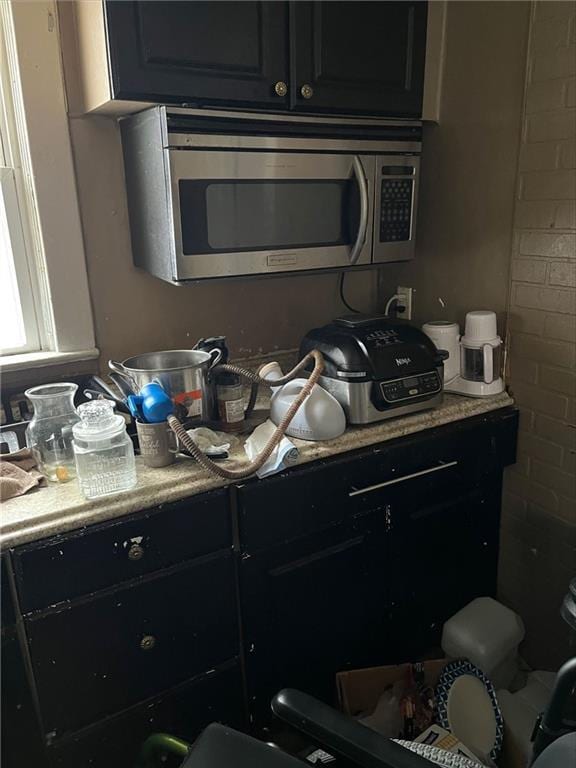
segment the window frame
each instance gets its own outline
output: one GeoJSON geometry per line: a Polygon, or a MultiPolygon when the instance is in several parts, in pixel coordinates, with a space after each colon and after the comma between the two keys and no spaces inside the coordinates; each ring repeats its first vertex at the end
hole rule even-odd
{"type": "Polygon", "coordinates": [[[6,120],[10,150],[14,155],[7,159],[14,169],[14,188],[19,202],[22,242],[26,252],[26,262],[18,255],[18,278],[26,288],[21,294],[22,303],[26,302],[26,316],[31,323],[30,302],[34,305],[37,329],[27,342],[28,350],[0,355],[2,369],[30,368],[41,365],[97,358],[99,353],[95,346],[94,327],[85,259],[83,238],[69,128],[56,3],[52,0],[39,0],[33,3],[0,2],[0,32],[5,66],[13,115],[13,126],[6,120]],[[23,265],[27,263],[28,283],[23,265]]]}

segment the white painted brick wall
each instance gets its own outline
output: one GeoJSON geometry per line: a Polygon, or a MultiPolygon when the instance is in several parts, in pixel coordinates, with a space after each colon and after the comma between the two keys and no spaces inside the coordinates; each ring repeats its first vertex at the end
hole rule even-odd
{"type": "Polygon", "coordinates": [[[522,615],[527,627],[527,640],[523,652],[529,661],[539,667],[555,668],[568,654],[568,631],[557,612],[569,581],[576,573],[576,170],[576,76],[576,3],[537,0],[533,5],[527,68],[526,99],[519,164],[511,276],[508,333],[508,381],[521,413],[517,465],[506,472],[505,480],[499,578],[500,597],[522,615]]]}

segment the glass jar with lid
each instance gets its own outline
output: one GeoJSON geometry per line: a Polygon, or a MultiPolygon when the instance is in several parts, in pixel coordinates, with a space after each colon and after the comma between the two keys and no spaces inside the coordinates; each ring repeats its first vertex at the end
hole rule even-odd
{"type": "Polygon", "coordinates": [[[122,416],[115,413],[113,403],[104,399],[89,402],[79,406],[78,411],[81,420],[73,426],[74,451],[80,488],[87,499],[123,492],[135,486],[136,482],[136,473],[133,444],[126,431],[126,425],[122,416]]]}
{"type": "Polygon", "coordinates": [[[51,482],[66,482],[76,476],[73,446],[73,426],[80,420],[74,405],[74,396],[78,388],[76,384],[64,382],[33,387],[24,392],[35,411],[26,431],[26,442],[38,464],[38,468],[51,482]]]}

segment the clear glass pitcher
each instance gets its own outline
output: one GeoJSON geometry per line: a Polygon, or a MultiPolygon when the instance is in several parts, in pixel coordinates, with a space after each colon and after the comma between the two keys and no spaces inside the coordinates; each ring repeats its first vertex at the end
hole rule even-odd
{"type": "Polygon", "coordinates": [[[66,482],[75,477],[76,473],[73,446],[73,439],[72,426],[80,420],[74,406],[74,396],[78,388],[74,383],[59,383],[37,386],[24,392],[34,408],[34,415],[26,430],[26,443],[33,453],[40,469],[51,482],[66,482]]]}

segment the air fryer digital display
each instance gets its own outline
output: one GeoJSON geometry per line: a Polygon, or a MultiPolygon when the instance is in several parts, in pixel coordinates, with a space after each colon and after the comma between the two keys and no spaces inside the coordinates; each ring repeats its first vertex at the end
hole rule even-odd
{"type": "Polygon", "coordinates": [[[381,382],[380,387],[382,396],[386,402],[391,403],[424,396],[430,397],[440,391],[442,387],[442,383],[439,375],[437,371],[430,371],[418,376],[402,378],[393,381],[381,382]]]}

